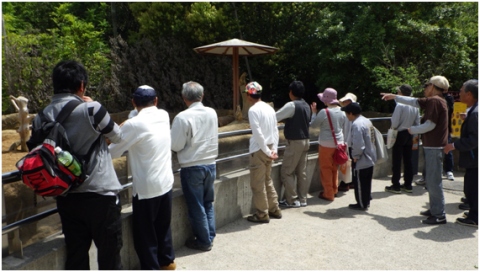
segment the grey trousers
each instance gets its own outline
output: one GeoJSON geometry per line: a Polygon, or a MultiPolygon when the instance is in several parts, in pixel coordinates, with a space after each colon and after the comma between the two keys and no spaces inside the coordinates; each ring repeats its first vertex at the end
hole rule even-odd
{"type": "Polygon", "coordinates": [[[430,210],[431,214],[437,217],[441,217],[445,216],[445,201],[443,191],[442,176],[443,166],[442,168],[443,160],[443,149],[436,149],[424,148],[425,160],[425,176],[426,186],[429,194],[430,210]]]}

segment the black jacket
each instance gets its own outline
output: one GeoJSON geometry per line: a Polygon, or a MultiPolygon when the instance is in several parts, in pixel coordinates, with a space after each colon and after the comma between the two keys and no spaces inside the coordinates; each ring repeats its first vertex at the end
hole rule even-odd
{"type": "Polygon", "coordinates": [[[478,109],[477,103],[469,110],[466,120],[462,123],[461,130],[461,134],[460,139],[455,141],[454,144],[455,149],[460,150],[459,166],[463,168],[478,168],[478,109]]]}

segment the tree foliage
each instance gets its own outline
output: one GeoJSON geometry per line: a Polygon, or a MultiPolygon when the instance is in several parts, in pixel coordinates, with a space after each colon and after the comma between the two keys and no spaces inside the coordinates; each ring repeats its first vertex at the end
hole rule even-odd
{"type": "MultiPolygon", "coordinates": [[[[316,95],[327,87],[336,88],[340,96],[348,92],[356,93],[365,110],[391,111],[392,104],[379,102],[379,93],[393,91],[396,86],[407,83],[413,86],[415,95],[421,96],[421,84],[431,76],[439,74],[448,78],[453,90],[457,90],[465,80],[478,77],[478,3],[472,2],[133,2],[74,2],[70,3],[2,2],[6,36],[3,40],[2,55],[3,74],[2,83],[3,90],[15,95],[19,92],[27,95],[40,107],[46,103],[51,92],[49,75],[54,64],[62,58],[75,58],[85,64],[92,78],[91,87],[95,96],[111,110],[120,110],[129,105],[129,93],[138,83],[155,85],[168,95],[177,92],[182,81],[195,80],[206,85],[214,82],[223,88],[230,89],[231,79],[230,58],[218,56],[198,56],[192,51],[194,47],[234,38],[238,38],[280,48],[277,54],[247,58],[251,74],[250,80],[257,80],[264,88],[264,99],[275,102],[276,107],[282,106],[288,99],[288,84],[293,80],[302,80],[307,88],[307,102],[317,100],[316,95]]],[[[231,92],[217,92],[209,103],[217,107],[230,108],[232,103],[225,103],[224,96],[231,96],[231,92]]],[[[241,73],[247,71],[247,61],[239,62],[241,73]]],[[[180,100],[164,107],[183,107],[180,100]]],[[[213,83],[207,90],[215,88],[213,83]]]]}

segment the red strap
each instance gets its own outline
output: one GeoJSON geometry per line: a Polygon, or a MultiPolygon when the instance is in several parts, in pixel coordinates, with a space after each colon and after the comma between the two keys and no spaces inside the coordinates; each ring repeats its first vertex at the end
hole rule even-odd
{"type": "Polygon", "coordinates": [[[338,146],[338,144],[335,136],[333,127],[330,116],[328,109],[329,108],[325,108],[326,112],[330,127],[334,141],[336,146],[338,146]]]}

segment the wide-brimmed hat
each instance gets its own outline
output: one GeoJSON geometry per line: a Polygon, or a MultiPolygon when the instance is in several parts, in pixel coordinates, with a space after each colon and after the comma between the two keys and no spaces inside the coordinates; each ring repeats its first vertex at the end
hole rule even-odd
{"type": "Polygon", "coordinates": [[[333,104],[337,103],[338,105],[339,101],[337,99],[337,92],[335,89],[331,88],[326,88],[323,93],[321,93],[317,94],[317,96],[320,100],[321,101],[326,104],[333,104]]]}
{"type": "Polygon", "coordinates": [[[347,93],[345,96],[339,99],[339,102],[343,102],[342,103],[347,100],[351,100],[353,102],[357,102],[357,96],[355,94],[351,93],[347,93]]]}

